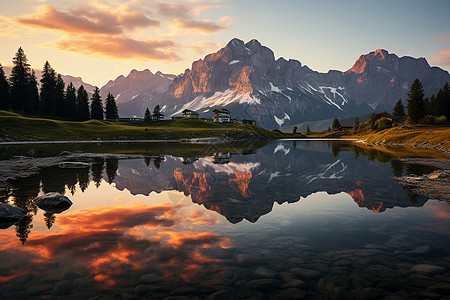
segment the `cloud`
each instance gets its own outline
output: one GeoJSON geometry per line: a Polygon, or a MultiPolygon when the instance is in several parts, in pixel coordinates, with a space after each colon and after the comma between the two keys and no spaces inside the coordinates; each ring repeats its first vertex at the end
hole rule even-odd
{"type": "Polygon", "coordinates": [[[5,17],[0,15],[0,36],[17,36],[18,32],[17,28],[16,28],[9,18],[5,17]]]}
{"type": "Polygon", "coordinates": [[[191,51],[197,54],[202,54],[209,53],[210,50],[212,50],[216,51],[224,46],[224,45],[221,44],[217,42],[211,41],[203,41],[199,42],[195,42],[191,43],[190,47],[191,51]]]}
{"type": "Polygon", "coordinates": [[[215,33],[229,27],[231,19],[230,17],[222,17],[218,23],[207,19],[201,20],[194,19],[204,11],[210,9],[221,7],[220,5],[198,4],[189,5],[178,3],[160,3],[156,5],[156,10],[161,17],[169,19],[174,23],[176,27],[180,29],[197,31],[197,32],[205,34],[215,33]]]}
{"type": "Polygon", "coordinates": [[[180,58],[175,51],[176,46],[174,42],[170,40],[156,41],[158,40],[147,40],[143,41],[137,40],[124,36],[98,36],[94,37],[86,35],[80,36],[66,37],[56,42],[48,45],[64,51],[68,51],[90,55],[104,55],[112,58],[125,59],[147,59],[167,61],[173,61],[180,60],[180,58]]]}
{"type": "Polygon", "coordinates": [[[193,30],[197,31],[201,33],[214,33],[224,29],[228,27],[226,24],[218,24],[213,22],[209,20],[184,20],[182,19],[177,21],[177,26],[180,28],[189,30],[193,30]]]}
{"type": "Polygon", "coordinates": [[[444,48],[446,49],[442,49],[434,51],[433,57],[431,61],[431,64],[439,66],[450,66],[450,48],[444,48]]]}
{"type": "Polygon", "coordinates": [[[38,8],[38,13],[29,16],[21,17],[15,19],[17,23],[25,26],[39,28],[49,29],[71,33],[84,34],[121,34],[126,30],[130,30],[152,26],[160,26],[159,21],[150,19],[140,12],[134,11],[127,9],[119,13],[101,8],[96,7],[91,5],[86,7],[74,9],[67,12],[59,11],[50,5],[43,5],[38,8]]]}

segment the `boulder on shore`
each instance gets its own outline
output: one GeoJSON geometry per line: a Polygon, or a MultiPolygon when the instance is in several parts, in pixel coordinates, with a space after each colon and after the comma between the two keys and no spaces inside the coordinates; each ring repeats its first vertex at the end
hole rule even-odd
{"type": "Polygon", "coordinates": [[[58,213],[62,212],[66,210],[72,205],[72,201],[67,197],[59,193],[55,192],[51,192],[37,197],[33,200],[36,205],[41,209],[47,212],[58,213]]]}
{"type": "Polygon", "coordinates": [[[27,214],[27,211],[21,208],[15,207],[5,203],[0,203],[0,229],[5,229],[24,218],[27,214]]]}

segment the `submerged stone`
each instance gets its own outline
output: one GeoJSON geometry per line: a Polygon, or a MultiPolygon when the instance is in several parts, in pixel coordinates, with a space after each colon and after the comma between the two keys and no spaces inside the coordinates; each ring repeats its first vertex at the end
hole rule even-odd
{"type": "Polygon", "coordinates": [[[318,277],[320,274],[320,272],[316,270],[309,269],[303,268],[294,268],[290,270],[293,274],[303,278],[311,278],[318,277]]]}
{"type": "Polygon", "coordinates": [[[21,208],[15,207],[5,203],[0,203],[0,229],[5,229],[9,227],[18,221],[22,219],[27,215],[27,211],[21,208]]]}
{"type": "Polygon", "coordinates": [[[59,164],[59,168],[72,169],[78,169],[91,167],[89,163],[81,162],[62,162],[59,164]]]}
{"type": "Polygon", "coordinates": [[[412,267],[411,270],[419,273],[430,274],[438,274],[443,273],[447,270],[445,269],[447,268],[440,266],[428,264],[417,264],[412,267]]]}
{"type": "Polygon", "coordinates": [[[51,192],[37,197],[33,200],[36,205],[41,209],[47,212],[59,213],[64,211],[68,209],[72,204],[72,201],[67,197],[59,193],[55,192],[51,192]]]}

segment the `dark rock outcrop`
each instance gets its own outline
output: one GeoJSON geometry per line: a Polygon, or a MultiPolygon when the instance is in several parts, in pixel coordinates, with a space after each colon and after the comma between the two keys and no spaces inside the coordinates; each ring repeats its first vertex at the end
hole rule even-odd
{"type": "Polygon", "coordinates": [[[24,218],[27,214],[27,211],[21,208],[15,207],[5,203],[0,203],[0,229],[5,229],[24,218]]]}
{"type": "Polygon", "coordinates": [[[41,196],[36,197],[33,201],[39,208],[47,212],[58,213],[62,212],[68,209],[72,204],[71,200],[67,197],[59,193],[53,192],[49,193],[47,193],[41,196]]]}

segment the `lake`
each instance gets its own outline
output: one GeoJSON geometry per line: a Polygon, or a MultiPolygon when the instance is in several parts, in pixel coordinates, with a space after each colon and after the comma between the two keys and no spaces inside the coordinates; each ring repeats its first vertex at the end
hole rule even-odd
{"type": "Polygon", "coordinates": [[[2,201],[29,210],[28,215],[16,224],[0,231],[0,299],[206,299],[408,299],[443,298],[450,294],[450,207],[448,203],[416,194],[396,182],[395,177],[404,174],[424,174],[434,171],[432,167],[405,164],[385,153],[361,148],[349,142],[300,141],[277,141],[264,145],[183,145],[72,145],[10,146],[1,148],[2,159],[9,159],[11,155],[26,154],[31,148],[40,149],[41,156],[57,154],[61,150],[135,154],[132,158],[110,155],[90,160],[88,167],[76,169],[54,167],[42,168],[37,175],[12,181],[12,190],[2,201]],[[42,211],[31,200],[39,195],[54,191],[66,194],[74,203],[69,209],[60,213],[42,211]]]}

